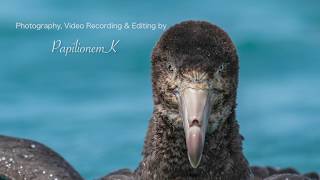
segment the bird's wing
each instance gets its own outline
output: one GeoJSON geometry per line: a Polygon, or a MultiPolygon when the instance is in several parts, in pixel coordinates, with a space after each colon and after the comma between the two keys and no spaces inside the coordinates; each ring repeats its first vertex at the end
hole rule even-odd
{"type": "Polygon", "coordinates": [[[49,148],[42,144],[34,141],[23,139],[16,138],[5,136],[0,135],[0,177],[3,179],[17,179],[15,180],[25,179],[40,180],[49,179],[56,180],[54,179],[63,180],[84,180],[75,169],[58,154],[49,148]]]}

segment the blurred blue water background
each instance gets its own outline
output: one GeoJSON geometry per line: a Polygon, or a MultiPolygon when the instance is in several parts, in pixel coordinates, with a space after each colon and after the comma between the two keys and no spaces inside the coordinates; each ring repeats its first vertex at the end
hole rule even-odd
{"type": "Polygon", "coordinates": [[[19,21],[32,23],[69,22],[83,23],[87,21],[100,23],[113,22],[135,22],[164,23],[171,25],[187,19],[206,20],[217,24],[228,32],[237,46],[241,62],[237,113],[241,128],[241,132],[245,137],[244,147],[245,153],[251,164],[260,165],[271,165],[281,167],[292,166],[303,172],[314,170],[320,171],[320,135],[319,131],[320,119],[320,1],[316,0],[303,1],[299,0],[239,1],[184,1],[183,3],[175,1],[147,1],[139,3],[131,1],[66,1],[60,0],[50,1],[34,0],[30,1],[4,0],[0,7],[0,134],[29,138],[45,143],[61,154],[85,177],[90,179],[101,176],[115,169],[126,167],[134,169],[140,160],[143,143],[148,121],[152,113],[152,96],[150,78],[150,54],[155,43],[161,35],[162,31],[141,30],[137,31],[93,31],[23,31],[15,29],[15,22],[19,21]],[[66,42],[70,42],[76,39],[93,44],[107,44],[113,39],[121,39],[117,53],[112,55],[71,55],[66,57],[49,53],[53,39],[60,39],[66,42]]]}

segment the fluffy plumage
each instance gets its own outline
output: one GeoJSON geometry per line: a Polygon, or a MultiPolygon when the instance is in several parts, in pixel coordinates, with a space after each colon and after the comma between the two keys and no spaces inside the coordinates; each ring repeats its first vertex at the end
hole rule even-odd
{"type": "Polygon", "coordinates": [[[150,121],[142,155],[143,159],[135,171],[121,170],[105,176],[103,180],[116,179],[132,179],[147,180],[151,179],[160,180],[166,179],[185,180],[238,180],[253,179],[257,180],[269,177],[269,180],[281,179],[285,177],[302,179],[318,175],[314,173],[305,175],[285,174],[287,171],[276,170],[272,168],[252,167],[253,174],[242,152],[242,142],[243,138],[239,133],[239,127],[235,114],[238,77],[238,58],[235,47],[227,34],[217,26],[201,21],[186,21],[172,27],[164,33],[155,47],[152,54],[152,82],[154,105],[153,115],[150,121]],[[179,113],[179,106],[176,91],[191,85],[193,86],[212,90],[215,95],[212,101],[214,105],[209,118],[202,158],[200,164],[197,168],[192,168],[188,160],[183,121],[179,113]]]}
{"type": "Polygon", "coordinates": [[[247,161],[242,153],[242,137],[239,133],[239,127],[235,118],[236,96],[236,91],[238,79],[238,59],[235,47],[226,33],[218,27],[206,22],[198,21],[187,21],[172,27],[163,35],[153,50],[152,59],[152,74],[154,105],[154,110],[153,117],[151,118],[143,152],[143,159],[136,171],[134,173],[138,179],[249,179],[250,173],[247,161]],[[184,131],[174,91],[176,87],[189,82],[194,83],[205,84],[216,91],[217,95],[214,101],[214,108],[210,116],[208,128],[213,130],[207,133],[201,162],[198,168],[192,168],[188,160],[184,131]]]}

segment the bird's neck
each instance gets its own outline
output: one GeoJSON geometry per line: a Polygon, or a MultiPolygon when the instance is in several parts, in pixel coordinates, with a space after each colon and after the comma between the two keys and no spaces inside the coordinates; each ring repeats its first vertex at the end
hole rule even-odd
{"type": "Polygon", "coordinates": [[[205,144],[201,161],[198,168],[192,168],[188,159],[184,132],[183,128],[173,126],[167,122],[169,122],[166,114],[156,109],[150,122],[144,147],[143,154],[143,159],[136,171],[137,175],[142,179],[248,179],[249,175],[249,166],[242,152],[242,138],[239,132],[239,127],[237,122],[235,119],[235,115],[233,112],[227,119],[214,133],[206,135],[205,144]]]}

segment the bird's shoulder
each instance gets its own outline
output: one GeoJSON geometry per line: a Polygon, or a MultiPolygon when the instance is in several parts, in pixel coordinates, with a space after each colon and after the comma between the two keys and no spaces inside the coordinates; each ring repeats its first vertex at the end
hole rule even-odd
{"type": "Polygon", "coordinates": [[[286,180],[284,179],[293,180],[320,180],[320,176],[318,173],[312,172],[307,173],[303,174],[299,173],[296,169],[292,168],[276,168],[268,166],[267,167],[255,166],[251,166],[250,168],[255,180],[262,180],[260,179],[269,180],[286,180]]]}

